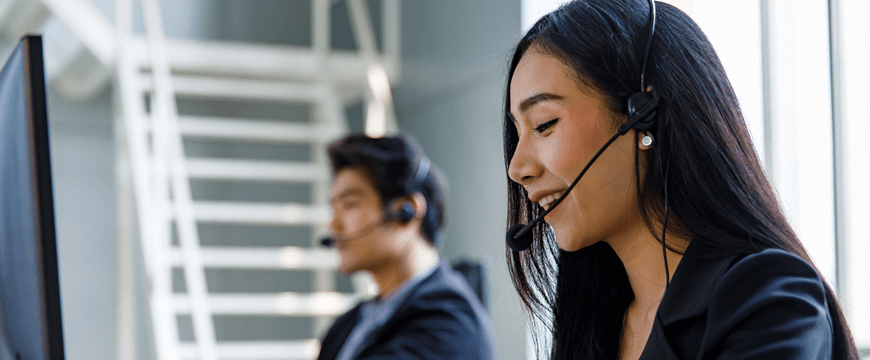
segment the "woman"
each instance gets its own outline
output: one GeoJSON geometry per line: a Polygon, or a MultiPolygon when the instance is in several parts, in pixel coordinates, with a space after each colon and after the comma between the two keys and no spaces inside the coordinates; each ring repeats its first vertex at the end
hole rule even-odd
{"type": "Polygon", "coordinates": [[[655,31],[647,0],[575,0],[539,20],[520,41],[510,63],[505,104],[504,141],[509,180],[509,238],[513,238],[520,226],[542,215],[549,226],[533,222],[531,248],[523,251],[507,250],[514,284],[534,320],[543,322],[551,332],[552,345],[547,356],[556,359],[758,358],[771,359],[858,359],[857,351],[839,304],[785,218],[755,152],[734,93],[716,53],[697,25],[677,8],[661,3],[655,7],[655,31]],[[613,136],[629,117],[628,98],[643,88],[647,99],[658,101],[646,126],[635,126],[623,136],[613,136]],[[605,144],[609,144],[572,190],[571,184],[605,144]]]}

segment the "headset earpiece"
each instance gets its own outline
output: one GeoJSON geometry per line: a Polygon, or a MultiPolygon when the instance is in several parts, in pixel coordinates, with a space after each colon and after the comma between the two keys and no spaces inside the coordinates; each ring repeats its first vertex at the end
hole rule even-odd
{"type": "Polygon", "coordinates": [[[628,122],[632,128],[640,132],[649,130],[654,127],[658,107],[660,102],[660,98],[652,95],[648,92],[637,92],[628,98],[628,110],[629,118],[628,122]]]}
{"type": "MultiPolygon", "coordinates": [[[[421,156],[413,182],[407,192],[409,194],[420,191],[429,172],[431,164],[429,159],[421,156]]],[[[394,214],[393,219],[401,223],[406,224],[408,223],[416,217],[416,209],[412,202],[408,201],[403,201],[400,207],[394,214]]]]}
{"type": "MultiPolygon", "coordinates": [[[[404,224],[410,223],[417,215],[416,208],[412,202],[407,200],[401,200],[399,208],[393,208],[392,206],[388,206],[385,210],[384,222],[395,221],[404,224]]],[[[406,190],[406,193],[411,194],[415,192],[419,192],[430,170],[430,162],[428,158],[422,157],[419,162],[417,170],[413,181],[406,190]]],[[[397,198],[392,201],[399,201],[397,198]]],[[[395,205],[393,202],[389,205],[395,205]]]]}
{"type": "Polygon", "coordinates": [[[628,114],[628,119],[618,130],[619,135],[623,135],[631,129],[634,129],[639,132],[648,131],[652,129],[655,125],[656,121],[657,110],[661,103],[660,98],[648,92],[637,92],[629,97],[627,106],[628,114]]]}
{"type": "Polygon", "coordinates": [[[405,224],[409,223],[416,215],[415,206],[409,201],[403,201],[401,206],[396,213],[395,216],[396,221],[401,222],[399,223],[405,224]]]}

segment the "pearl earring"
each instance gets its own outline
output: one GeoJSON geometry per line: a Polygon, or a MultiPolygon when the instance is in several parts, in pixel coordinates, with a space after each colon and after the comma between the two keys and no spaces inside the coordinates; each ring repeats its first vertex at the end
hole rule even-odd
{"type": "Polygon", "coordinates": [[[641,142],[641,144],[645,147],[650,147],[653,143],[653,138],[651,135],[647,134],[646,134],[642,137],[641,142]]]}

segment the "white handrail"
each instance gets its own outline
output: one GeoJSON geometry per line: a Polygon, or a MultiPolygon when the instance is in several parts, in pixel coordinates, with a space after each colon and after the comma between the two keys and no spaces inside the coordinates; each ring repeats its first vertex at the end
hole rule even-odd
{"type": "MultiPolygon", "coordinates": [[[[116,105],[120,110],[122,134],[131,171],[130,179],[139,219],[139,232],[146,273],[151,281],[152,290],[149,300],[157,352],[161,359],[177,359],[177,349],[175,345],[178,335],[172,314],[158,309],[169,307],[169,298],[171,291],[171,269],[161,271],[159,258],[155,255],[157,242],[153,241],[159,222],[154,216],[149,183],[150,175],[148,153],[143,123],[144,106],[142,102],[136,67],[124,51],[118,51],[115,93],[116,105]]],[[[132,360],[136,358],[135,343],[135,312],[128,294],[119,292],[127,292],[134,287],[124,282],[132,282],[133,262],[127,260],[123,253],[119,253],[118,265],[120,269],[118,312],[119,317],[117,358],[121,360],[132,360]]],[[[132,0],[116,0],[117,42],[118,49],[122,49],[132,32],[132,0]]],[[[129,236],[133,231],[120,231],[119,236],[129,236]]],[[[131,243],[130,239],[119,239],[121,243],[131,243]]],[[[131,225],[119,223],[120,227],[131,225]]]]}
{"type": "MultiPolygon", "coordinates": [[[[166,48],[158,0],[143,0],[141,3],[147,36],[152,58],[152,70],[154,89],[152,96],[154,106],[152,110],[154,140],[166,143],[154,145],[155,153],[165,150],[170,175],[172,194],[171,204],[175,214],[175,221],[184,260],[185,279],[192,308],[192,318],[199,360],[217,360],[215,332],[212,315],[207,298],[207,286],[199,248],[199,238],[194,216],[190,184],[185,165],[183,144],[178,124],[178,115],[166,48]]],[[[169,189],[157,188],[161,193],[169,189]]],[[[163,200],[169,197],[157,196],[163,200]]],[[[160,245],[169,245],[168,241],[160,245]]],[[[168,265],[164,269],[171,269],[168,265]]],[[[155,156],[159,163],[159,157],[155,156]]]]}
{"type": "Polygon", "coordinates": [[[368,65],[367,72],[367,78],[369,86],[365,130],[368,135],[377,137],[396,133],[398,129],[394,107],[390,91],[389,79],[385,69],[376,62],[378,55],[373,27],[371,23],[367,4],[360,0],[348,0],[347,4],[349,8],[351,25],[359,52],[368,65]]]}

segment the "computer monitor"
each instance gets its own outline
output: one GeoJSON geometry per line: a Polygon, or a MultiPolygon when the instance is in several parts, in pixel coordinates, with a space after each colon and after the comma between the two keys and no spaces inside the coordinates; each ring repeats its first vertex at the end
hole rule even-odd
{"type": "Polygon", "coordinates": [[[25,360],[56,360],[64,358],[56,241],[51,176],[49,158],[49,145],[42,43],[40,36],[26,36],[20,42],[0,71],[0,359],[25,360]]]}

